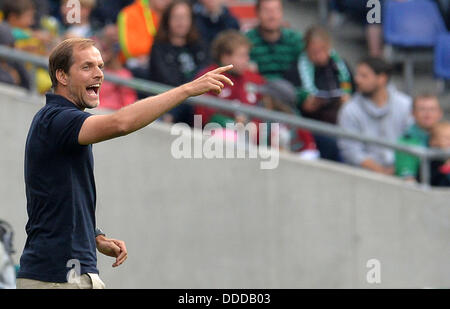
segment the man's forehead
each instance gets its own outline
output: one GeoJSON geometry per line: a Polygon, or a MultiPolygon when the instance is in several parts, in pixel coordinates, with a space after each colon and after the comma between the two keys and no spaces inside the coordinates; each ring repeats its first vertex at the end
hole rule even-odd
{"type": "Polygon", "coordinates": [[[438,109],[442,108],[440,106],[439,100],[435,98],[419,98],[415,100],[414,108],[415,106],[417,110],[418,107],[425,108],[431,108],[438,109]]]}
{"type": "Polygon", "coordinates": [[[94,46],[91,46],[83,48],[79,47],[74,48],[73,53],[73,57],[75,62],[95,61],[102,62],[103,62],[103,60],[100,51],[94,46]]]}
{"type": "Polygon", "coordinates": [[[271,0],[269,1],[262,1],[260,5],[262,7],[267,7],[271,6],[272,7],[276,6],[277,7],[281,7],[282,5],[281,1],[279,0],[271,0]]]}
{"type": "Polygon", "coordinates": [[[371,73],[376,75],[375,72],[368,64],[364,63],[360,63],[359,65],[358,63],[357,69],[358,71],[366,73],[371,73]]]}

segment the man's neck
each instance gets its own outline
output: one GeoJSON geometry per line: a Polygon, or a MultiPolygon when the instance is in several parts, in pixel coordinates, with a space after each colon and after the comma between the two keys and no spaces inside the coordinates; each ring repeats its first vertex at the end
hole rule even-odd
{"type": "Polygon", "coordinates": [[[276,30],[268,30],[261,27],[259,29],[261,35],[265,41],[272,43],[276,42],[280,39],[281,35],[281,28],[276,30]]]}
{"type": "Polygon", "coordinates": [[[373,94],[371,98],[374,103],[379,107],[381,107],[385,106],[388,102],[388,92],[386,87],[382,87],[384,88],[381,88],[373,94]]]}

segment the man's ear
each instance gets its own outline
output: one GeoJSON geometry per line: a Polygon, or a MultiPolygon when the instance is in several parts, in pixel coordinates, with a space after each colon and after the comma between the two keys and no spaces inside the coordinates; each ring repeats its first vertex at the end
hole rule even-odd
{"type": "Polygon", "coordinates": [[[67,86],[68,83],[67,78],[68,77],[66,73],[61,69],[57,69],[59,70],[56,70],[56,77],[60,85],[67,86]]]}

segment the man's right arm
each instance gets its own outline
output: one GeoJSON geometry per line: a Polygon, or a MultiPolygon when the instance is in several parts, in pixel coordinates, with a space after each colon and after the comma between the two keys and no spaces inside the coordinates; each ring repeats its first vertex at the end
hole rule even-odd
{"type": "Polygon", "coordinates": [[[146,126],[171,109],[178,105],[189,97],[200,95],[212,91],[219,93],[224,87],[224,82],[232,86],[233,84],[228,78],[220,74],[232,68],[232,64],[228,66],[218,68],[205,74],[191,82],[178,87],[156,96],[148,97],[133,104],[127,106],[114,113],[107,115],[95,115],[90,117],[85,120],[79,133],[78,140],[79,144],[86,145],[96,143],[129,134],[146,126]]]}

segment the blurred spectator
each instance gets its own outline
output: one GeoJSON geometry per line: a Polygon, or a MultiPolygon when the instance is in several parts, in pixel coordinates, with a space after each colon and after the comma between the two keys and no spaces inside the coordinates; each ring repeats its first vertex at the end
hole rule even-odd
{"type": "Polygon", "coordinates": [[[13,28],[13,32],[15,32],[17,27],[17,30],[30,29],[34,22],[35,7],[32,0],[3,0],[1,4],[2,5],[3,19],[13,28]]]}
{"type": "MultiPolygon", "coordinates": [[[[283,80],[274,80],[265,85],[265,79],[260,75],[249,70],[249,58],[250,44],[247,37],[235,30],[227,30],[219,35],[212,43],[212,55],[215,63],[197,75],[201,75],[210,70],[230,64],[234,65],[233,69],[225,75],[235,83],[233,87],[226,85],[218,97],[228,100],[236,100],[242,103],[255,106],[261,105],[270,110],[292,114],[296,113],[295,106],[296,94],[295,87],[283,80]]],[[[310,159],[319,157],[312,134],[305,130],[299,130],[280,124],[279,131],[275,132],[268,122],[270,135],[264,137],[268,145],[272,145],[272,139],[276,134],[280,149],[299,153],[301,157],[310,159]]],[[[202,120],[204,125],[210,122],[216,123],[225,128],[228,123],[240,123],[244,125],[251,122],[258,125],[261,121],[241,113],[234,113],[219,111],[203,106],[196,106],[196,114],[202,115],[202,120]]],[[[251,142],[260,144],[258,130],[249,137],[251,142]]]]}
{"type": "Polygon", "coordinates": [[[14,47],[30,52],[44,54],[42,42],[33,34],[35,34],[31,28],[34,23],[35,8],[32,0],[3,0],[2,9],[4,16],[4,21],[10,26],[14,40],[14,47]]]}
{"type": "MultiPolygon", "coordinates": [[[[2,60],[0,58],[0,82],[18,86],[28,89],[30,89],[30,84],[29,75],[21,63],[9,60],[10,61],[2,60]]],[[[0,45],[4,45],[13,48],[14,46],[14,38],[11,29],[7,23],[0,23],[0,45]]]]}
{"type": "MultiPolygon", "coordinates": [[[[114,25],[108,25],[103,30],[101,34],[97,39],[97,45],[102,55],[105,67],[104,72],[126,78],[133,78],[132,73],[124,67],[119,58],[120,50],[118,39],[117,27],[114,25]]],[[[116,110],[133,103],[137,101],[137,93],[131,88],[115,84],[111,82],[104,80],[100,89],[100,103],[98,107],[116,110]]]]}
{"type": "MultiPolygon", "coordinates": [[[[450,187],[450,159],[440,159],[438,160],[434,160],[430,163],[430,167],[431,185],[441,187],[450,187]]],[[[446,150],[450,149],[450,122],[442,122],[437,124],[433,127],[431,131],[430,142],[430,147],[446,150]]]]}
{"type": "Polygon", "coordinates": [[[200,0],[194,6],[194,12],[196,24],[202,38],[207,45],[209,47],[217,35],[221,32],[230,29],[239,30],[239,21],[232,15],[224,4],[224,0],[200,0]]]}
{"type": "Polygon", "coordinates": [[[63,17],[64,25],[66,28],[64,32],[64,38],[80,37],[85,38],[93,37],[94,33],[92,26],[90,22],[90,16],[92,12],[96,5],[96,0],[79,0],[80,4],[80,18],[79,22],[73,23],[69,18],[74,18],[73,14],[70,12],[74,9],[68,5],[69,0],[62,0],[60,9],[62,17],[63,17]]]}
{"type": "MultiPolygon", "coordinates": [[[[162,16],[160,26],[155,38],[151,53],[148,79],[157,82],[173,86],[177,86],[189,82],[197,73],[201,69],[207,65],[209,60],[204,43],[202,42],[193,22],[193,13],[189,1],[185,0],[174,0],[164,12],[162,16]]],[[[192,125],[193,117],[193,106],[186,103],[182,103],[162,117],[169,122],[184,122],[192,125]]]]}
{"type": "MultiPolygon", "coordinates": [[[[285,78],[293,83],[298,88],[298,105],[301,113],[304,117],[326,122],[332,124],[336,124],[338,112],[343,104],[349,99],[353,89],[353,82],[351,73],[345,62],[332,47],[331,37],[325,29],[319,26],[314,26],[309,29],[305,35],[306,48],[297,61],[290,70],[285,73],[285,78]]],[[[331,137],[315,134],[314,136],[322,158],[335,161],[340,161],[340,157],[337,145],[336,139],[331,137]]]]}
{"type": "Polygon", "coordinates": [[[301,55],[296,63],[285,75],[286,79],[292,82],[298,89],[298,105],[303,116],[333,124],[337,122],[337,114],[342,104],[348,100],[353,90],[353,82],[351,73],[346,63],[333,48],[331,38],[326,30],[318,25],[309,29],[305,36],[306,49],[301,55]]]}
{"type": "MultiPolygon", "coordinates": [[[[208,67],[197,75],[200,76],[205,73],[218,67],[233,64],[233,69],[223,74],[231,79],[234,84],[233,87],[226,85],[218,96],[223,99],[232,100],[238,100],[245,104],[252,105],[256,105],[261,98],[260,94],[258,91],[258,85],[264,84],[265,80],[262,76],[249,70],[249,59],[250,43],[244,35],[235,30],[228,30],[218,35],[219,36],[214,40],[211,48],[213,59],[215,63],[208,67]]],[[[249,121],[246,115],[217,111],[211,108],[202,106],[196,106],[195,113],[201,115],[203,123],[214,122],[219,124],[225,127],[227,123],[232,123],[236,122],[245,123],[249,121]]],[[[210,93],[212,96],[217,94],[210,93]]]]}
{"type": "MultiPolygon", "coordinates": [[[[148,78],[148,71],[149,57],[157,30],[159,26],[161,16],[166,7],[170,4],[172,0],[135,0],[132,4],[122,9],[118,16],[119,40],[121,51],[121,55],[122,61],[126,61],[126,67],[132,72],[134,77],[144,79],[148,78]]],[[[137,92],[140,99],[149,95],[147,93],[137,92]]]]}
{"type": "Polygon", "coordinates": [[[99,30],[110,24],[116,24],[118,15],[121,10],[125,7],[131,4],[135,0],[113,0],[115,1],[107,0],[97,0],[97,4],[91,14],[91,24],[94,30],[99,30]]]}
{"type": "MultiPolygon", "coordinates": [[[[443,113],[436,95],[424,94],[416,97],[413,103],[413,114],[415,122],[412,126],[410,126],[399,142],[402,144],[428,147],[429,143],[429,134],[433,126],[442,119],[443,113]]],[[[396,152],[395,159],[395,170],[396,174],[406,180],[411,181],[419,180],[420,159],[419,158],[409,154],[401,152],[396,152]]]]}
{"type": "Polygon", "coordinates": [[[148,63],[148,58],[159,24],[160,17],[165,9],[172,0],[135,0],[134,2],[121,10],[118,16],[119,39],[121,50],[125,58],[141,58],[139,62],[136,65],[148,63]]]}
{"type": "MultiPolygon", "coordinates": [[[[29,0],[4,0],[2,8],[6,23],[11,27],[14,40],[14,47],[28,52],[40,55],[46,55],[51,42],[51,36],[48,32],[39,30],[34,30],[30,27],[34,24],[35,12],[33,1],[29,0]]],[[[38,91],[43,94],[51,88],[51,81],[47,71],[42,68],[38,68],[35,72],[36,86],[38,91]]]]}
{"type": "MultiPolygon", "coordinates": [[[[358,92],[342,108],[338,117],[338,124],[347,131],[393,142],[397,142],[412,122],[411,111],[411,98],[400,92],[392,85],[388,85],[391,72],[391,66],[379,58],[370,57],[361,61],[357,67],[355,78],[358,92]]],[[[394,171],[394,154],[392,150],[371,144],[344,139],[340,139],[338,143],[342,158],[345,162],[377,172],[392,175],[394,171]]]]}
{"type": "MultiPolygon", "coordinates": [[[[297,114],[296,105],[296,88],[290,83],[282,79],[269,80],[266,84],[261,86],[260,89],[262,96],[261,102],[263,107],[272,111],[281,112],[292,115],[297,114]]],[[[273,132],[273,126],[271,126],[271,133],[278,135],[280,150],[286,150],[297,153],[302,159],[316,159],[320,157],[313,135],[308,131],[303,129],[293,128],[280,122],[279,127],[279,132],[273,132]]]]}
{"type": "Polygon", "coordinates": [[[259,73],[268,79],[281,78],[284,72],[288,70],[292,64],[297,60],[303,48],[303,42],[301,34],[291,29],[283,27],[283,8],[281,0],[258,0],[256,3],[256,8],[259,25],[255,28],[246,33],[252,45],[250,54],[251,60],[257,64],[259,73]]]}
{"type": "MultiPolygon", "coordinates": [[[[52,16],[52,4],[55,0],[32,0],[34,6],[35,12],[33,20],[33,24],[29,27],[32,31],[32,36],[35,40],[39,40],[39,44],[41,44],[41,49],[37,52],[42,55],[49,55],[50,51],[59,43],[60,39],[59,35],[60,35],[59,31],[60,23],[59,19],[60,14],[57,12],[55,16],[52,16]]],[[[60,0],[58,0],[58,9],[60,0]]]]}

